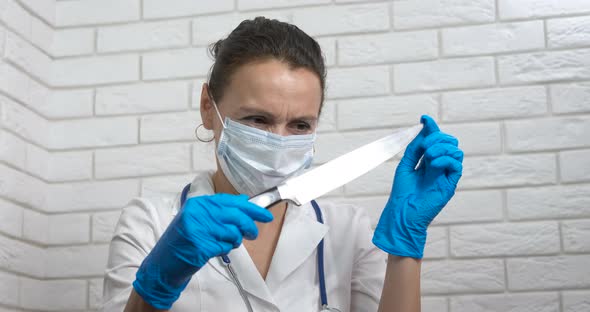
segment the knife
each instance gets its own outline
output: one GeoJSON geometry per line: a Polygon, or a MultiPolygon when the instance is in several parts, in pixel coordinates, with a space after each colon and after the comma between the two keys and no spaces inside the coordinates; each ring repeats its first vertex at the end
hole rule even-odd
{"type": "Polygon", "coordinates": [[[422,128],[421,124],[394,133],[370,143],[338,157],[318,167],[308,171],[298,176],[293,177],[274,187],[250,198],[249,201],[262,207],[268,208],[282,200],[288,200],[299,206],[321,196],[330,191],[351,181],[373,169],[400,152],[415,138],[422,128]]]}

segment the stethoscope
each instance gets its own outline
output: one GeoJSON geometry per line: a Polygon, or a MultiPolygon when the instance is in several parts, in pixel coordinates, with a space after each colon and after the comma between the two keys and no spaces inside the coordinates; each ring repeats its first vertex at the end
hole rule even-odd
{"type": "MultiPolygon", "coordinates": [[[[324,262],[324,240],[322,239],[319,243],[317,249],[317,265],[319,280],[320,294],[321,308],[320,312],[341,312],[339,309],[328,306],[326,287],[325,283],[324,262]]],[[[248,297],[241,284],[234,269],[231,264],[231,261],[227,255],[222,255],[220,257],[223,264],[227,267],[228,271],[240,294],[249,312],[253,312],[253,309],[248,297]]],[[[312,200],[311,203],[314,209],[316,215],[317,221],[323,224],[323,220],[322,213],[319,206],[315,200],[312,200]]],[[[191,184],[187,184],[182,191],[180,201],[180,207],[183,207],[187,199],[191,184]]]]}

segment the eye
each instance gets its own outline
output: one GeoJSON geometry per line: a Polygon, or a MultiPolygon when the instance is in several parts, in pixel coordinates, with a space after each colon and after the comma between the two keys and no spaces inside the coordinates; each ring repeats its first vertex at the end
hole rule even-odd
{"type": "Polygon", "coordinates": [[[257,124],[266,124],[267,122],[266,118],[262,116],[249,116],[242,119],[250,123],[257,124]]]}
{"type": "Polygon", "coordinates": [[[301,121],[297,121],[292,124],[292,128],[294,128],[297,132],[302,133],[308,132],[310,131],[312,127],[311,126],[308,122],[301,121]]]}

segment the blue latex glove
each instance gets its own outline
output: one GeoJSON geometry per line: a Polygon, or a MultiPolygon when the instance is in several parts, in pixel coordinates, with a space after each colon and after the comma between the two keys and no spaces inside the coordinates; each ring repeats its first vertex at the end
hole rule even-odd
{"type": "Polygon", "coordinates": [[[392,191],[375,230],[373,242],[376,246],[390,254],[421,259],[425,245],[428,226],[452,197],[462,173],[463,152],[458,148],[458,140],[453,136],[440,132],[439,128],[432,118],[426,115],[421,118],[424,127],[417,136],[407,147],[404,155],[396,170],[392,191]]]}
{"type": "Polygon", "coordinates": [[[182,209],[173,220],[155,246],[144,260],[136,274],[136,279],[133,284],[135,291],[148,303],[155,308],[168,310],[177,299],[190,280],[193,274],[206,264],[209,259],[218,256],[227,254],[234,248],[240,246],[243,236],[247,239],[255,239],[259,233],[254,221],[265,222],[270,222],[273,218],[272,214],[267,210],[249,202],[246,195],[217,194],[209,196],[202,196],[189,198],[182,209]]]}

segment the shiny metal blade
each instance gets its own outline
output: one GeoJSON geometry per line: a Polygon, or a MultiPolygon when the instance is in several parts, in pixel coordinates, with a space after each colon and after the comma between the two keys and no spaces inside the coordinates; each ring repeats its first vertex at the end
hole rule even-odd
{"type": "Polygon", "coordinates": [[[299,176],[289,179],[277,187],[282,200],[288,199],[298,205],[302,205],[331,191],[336,188],[345,184],[366,173],[391,158],[404,149],[416,136],[422,128],[422,125],[417,125],[392,134],[363,146],[328,162],[299,176]]]}

